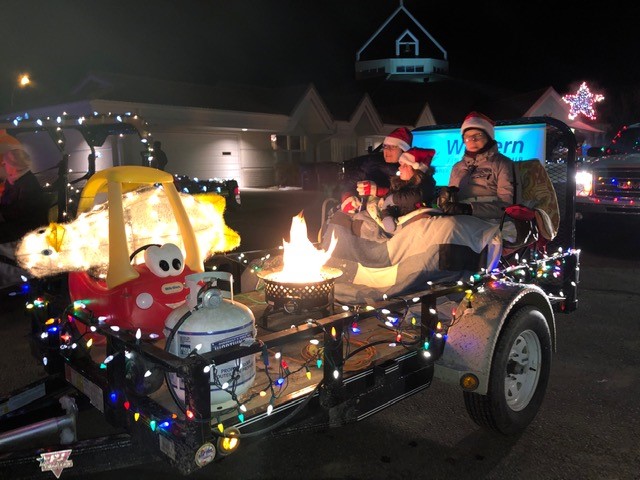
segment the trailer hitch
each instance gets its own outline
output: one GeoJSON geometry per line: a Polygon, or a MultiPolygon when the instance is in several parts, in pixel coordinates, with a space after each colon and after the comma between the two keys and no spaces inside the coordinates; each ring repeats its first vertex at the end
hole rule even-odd
{"type": "Polygon", "coordinates": [[[22,446],[40,438],[46,438],[54,434],[59,435],[60,444],[64,445],[73,443],[77,440],[76,427],[78,408],[73,398],[65,395],[58,400],[67,414],[41,421],[12,430],[6,432],[0,435],[0,451],[11,449],[22,446]]]}

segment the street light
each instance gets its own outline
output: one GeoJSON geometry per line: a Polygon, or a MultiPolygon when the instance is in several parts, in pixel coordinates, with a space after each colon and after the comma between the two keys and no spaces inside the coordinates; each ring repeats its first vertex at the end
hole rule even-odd
{"type": "Polygon", "coordinates": [[[14,97],[15,91],[19,88],[24,88],[32,83],[29,74],[25,73],[23,73],[18,76],[17,84],[14,87],[12,91],[11,98],[11,107],[13,107],[14,103],[14,97]]]}

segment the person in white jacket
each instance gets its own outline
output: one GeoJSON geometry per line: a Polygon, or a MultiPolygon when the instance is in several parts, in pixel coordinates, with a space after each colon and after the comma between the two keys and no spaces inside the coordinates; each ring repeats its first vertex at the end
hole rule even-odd
{"type": "Polygon", "coordinates": [[[466,117],[461,127],[461,133],[466,148],[462,159],[453,165],[450,175],[449,186],[441,188],[437,204],[445,214],[457,215],[462,214],[472,215],[485,219],[501,219],[505,208],[514,203],[514,172],[512,160],[498,152],[498,147],[495,140],[494,123],[489,117],[478,112],[471,112],[466,117]]]}

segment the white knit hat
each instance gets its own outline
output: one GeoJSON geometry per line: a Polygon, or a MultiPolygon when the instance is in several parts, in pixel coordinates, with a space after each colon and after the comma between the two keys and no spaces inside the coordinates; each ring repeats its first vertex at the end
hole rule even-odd
{"type": "Polygon", "coordinates": [[[412,148],[400,155],[399,163],[409,165],[415,170],[420,170],[425,173],[429,168],[432,160],[436,152],[434,149],[412,148]]]}
{"type": "Polygon", "coordinates": [[[413,140],[413,136],[410,130],[404,127],[400,127],[391,132],[384,140],[383,144],[388,144],[400,147],[405,152],[410,149],[413,140]]]}
{"type": "Polygon", "coordinates": [[[481,113],[475,111],[468,114],[465,118],[463,123],[461,127],[461,134],[464,134],[465,131],[469,129],[479,129],[485,132],[491,139],[495,138],[494,128],[495,122],[485,115],[481,113]]]}

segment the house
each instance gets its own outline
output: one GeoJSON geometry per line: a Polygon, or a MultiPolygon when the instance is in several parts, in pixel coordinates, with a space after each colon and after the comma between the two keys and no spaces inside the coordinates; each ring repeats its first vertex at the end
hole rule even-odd
{"type": "MultiPolygon", "coordinates": [[[[218,82],[209,86],[105,72],[90,72],[75,89],[63,98],[46,102],[28,110],[31,120],[40,116],[85,115],[94,112],[133,112],[146,120],[154,138],[161,141],[169,160],[167,172],[202,178],[236,178],[241,188],[302,184],[302,173],[321,163],[338,163],[376,147],[390,131],[400,126],[414,127],[437,124],[459,124],[469,111],[478,110],[496,119],[549,115],[564,121],[577,130],[590,144],[595,144],[602,131],[582,121],[568,122],[568,107],[553,88],[523,94],[448,76],[448,55],[442,47],[404,6],[402,0],[399,6],[362,45],[356,56],[354,81],[349,85],[321,93],[313,84],[273,87],[218,82]]],[[[112,138],[98,151],[97,168],[122,164],[138,164],[142,161],[140,145],[132,138],[112,138]]],[[[88,153],[80,139],[67,141],[70,166],[78,171],[85,168],[88,153]]],[[[31,139],[36,150],[34,171],[52,169],[58,158],[50,151],[43,151],[44,146],[31,139]]]]}
{"type": "Polygon", "coordinates": [[[449,66],[447,52],[410,12],[404,7],[403,0],[400,0],[400,5],[379,27],[357,52],[355,65],[356,79],[383,77],[388,81],[398,81],[425,82],[436,80],[441,76],[449,74],[449,66]]]}

